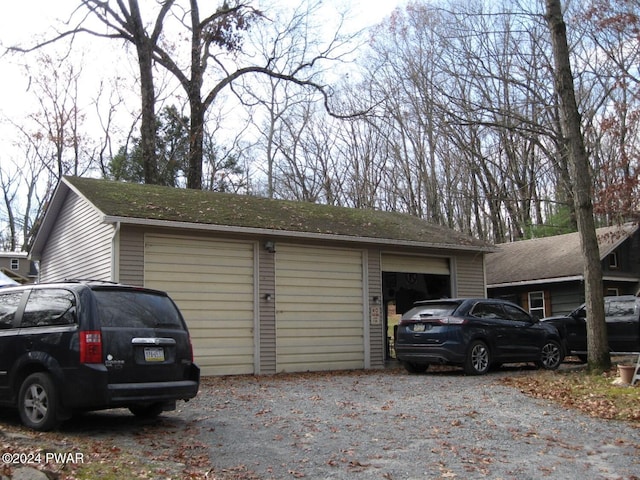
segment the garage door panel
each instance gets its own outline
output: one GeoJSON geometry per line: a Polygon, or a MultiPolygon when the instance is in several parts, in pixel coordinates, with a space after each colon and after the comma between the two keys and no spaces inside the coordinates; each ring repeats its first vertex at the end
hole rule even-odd
{"type": "Polygon", "coordinates": [[[432,257],[409,255],[401,255],[385,253],[381,257],[383,271],[388,272],[419,273],[426,273],[444,275],[450,275],[449,261],[447,258],[439,257],[432,257]]]}
{"type": "Polygon", "coordinates": [[[194,356],[204,375],[214,375],[254,373],[254,324],[255,320],[254,267],[254,247],[253,243],[191,238],[178,236],[145,235],[145,285],[167,291],[178,305],[189,326],[194,348],[194,356]]]}
{"type": "MultiPolygon", "coordinates": [[[[314,336],[315,342],[313,346],[307,346],[310,350],[317,347],[318,344],[330,345],[334,346],[355,345],[359,348],[361,347],[361,341],[356,340],[361,333],[361,329],[354,328],[352,329],[342,329],[339,331],[330,332],[326,330],[319,329],[315,329],[307,333],[314,336]]],[[[284,334],[279,337],[278,348],[285,347],[296,346],[300,335],[290,334],[288,335],[284,334]]]]}
{"type": "Polygon", "coordinates": [[[315,354],[310,354],[302,356],[298,355],[282,355],[280,365],[304,365],[304,371],[320,371],[339,370],[362,369],[362,362],[354,359],[356,352],[346,352],[341,354],[327,354],[323,353],[315,354]]]}
{"type": "Polygon", "coordinates": [[[295,371],[364,368],[363,256],[361,251],[346,249],[309,247],[279,244],[277,249],[276,272],[276,362],[278,371],[295,371]]]}

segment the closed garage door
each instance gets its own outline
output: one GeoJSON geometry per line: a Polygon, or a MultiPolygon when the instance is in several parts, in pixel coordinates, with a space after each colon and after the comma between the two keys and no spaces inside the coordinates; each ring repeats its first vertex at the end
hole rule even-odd
{"type": "Polygon", "coordinates": [[[356,250],[308,247],[278,244],[276,263],[276,371],[311,371],[364,368],[363,262],[362,252],[356,250]]]}
{"type": "Polygon", "coordinates": [[[145,286],[167,291],[177,303],[188,324],[194,347],[194,356],[204,375],[245,374],[254,372],[254,244],[248,243],[170,236],[145,235],[145,286]]]}

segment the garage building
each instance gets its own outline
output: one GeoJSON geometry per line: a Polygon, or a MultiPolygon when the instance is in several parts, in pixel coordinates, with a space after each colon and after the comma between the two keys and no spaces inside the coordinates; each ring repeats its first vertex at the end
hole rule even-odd
{"type": "Polygon", "coordinates": [[[302,371],[381,368],[390,357],[389,305],[402,314],[418,299],[460,296],[486,296],[484,255],[493,248],[477,240],[409,215],[246,196],[65,176],[56,189],[31,252],[31,258],[40,262],[40,282],[49,282],[70,279],[90,279],[139,285],[167,291],[179,306],[191,331],[195,357],[204,375],[255,374],[302,371]]]}

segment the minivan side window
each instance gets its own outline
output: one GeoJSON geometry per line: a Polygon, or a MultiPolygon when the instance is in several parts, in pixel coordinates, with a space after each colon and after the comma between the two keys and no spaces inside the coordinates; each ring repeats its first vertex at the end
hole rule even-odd
{"type": "Polygon", "coordinates": [[[33,289],[30,294],[22,318],[21,327],[28,327],[62,325],[72,324],[76,322],[75,313],[75,298],[72,292],[62,289],[33,289]]]}
{"type": "Polygon", "coordinates": [[[0,329],[7,329],[12,327],[12,324],[21,299],[23,294],[22,292],[16,292],[12,293],[0,294],[0,329]]]}

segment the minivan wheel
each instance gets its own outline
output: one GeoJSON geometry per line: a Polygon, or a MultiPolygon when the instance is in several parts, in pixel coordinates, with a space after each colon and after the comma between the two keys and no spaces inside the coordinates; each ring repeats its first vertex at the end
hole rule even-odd
{"type": "Polygon", "coordinates": [[[133,405],[128,408],[136,417],[150,419],[158,417],[163,411],[163,403],[151,403],[153,404],[139,405],[133,405]]]}
{"type": "Polygon", "coordinates": [[[563,360],[562,349],[559,343],[553,340],[548,340],[542,348],[540,355],[540,360],[536,364],[540,367],[549,370],[554,370],[558,368],[563,360]]]}
{"type": "Polygon", "coordinates": [[[406,371],[412,374],[418,374],[423,373],[428,369],[429,365],[430,364],[420,364],[409,362],[403,362],[403,366],[405,367],[406,371]]]}
{"type": "Polygon", "coordinates": [[[50,375],[43,372],[39,372],[30,375],[25,379],[20,388],[18,399],[18,408],[21,420],[25,426],[40,431],[47,431],[52,429],[58,424],[57,413],[57,405],[58,401],[56,387],[50,375]]]}
{"type": "Polygon", "coordinates": [[[476,340],[471,343],[467,353],[467,356],[463,367],[466,374],[471,375],[482,375],[487,373],[491,365],[491,360],[488,346],[482,340],[476,340]]]}

